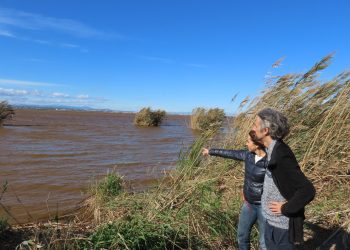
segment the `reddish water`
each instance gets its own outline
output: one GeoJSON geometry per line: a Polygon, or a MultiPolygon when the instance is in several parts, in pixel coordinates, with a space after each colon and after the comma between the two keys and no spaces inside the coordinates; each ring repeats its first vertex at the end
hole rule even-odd
{"type": "Polygon", "coordinates": [[[18,110],[14,119],[0,130],[0,179],[1,191],[5,182],[8,181],[8,187],[1,198],[0,216],[10,217],[5,211],[6,208],[19,222],[27,222],[66,212],[74,208],[84,197],[83,191],[91,184],[92,180],[106,174],[110,170],[114,169],[127,179],[132,181],[132,186],[136,189],[145,188],[162,175],[164,171],[174,167],[180,150],[184,145],[188,145],[193,141],[194,135],[191,130],[187,128],[188,116],[169,116],[160,128],[142,128],[132,125],[133,114],[115,113],[41,110],[18,110]]]}

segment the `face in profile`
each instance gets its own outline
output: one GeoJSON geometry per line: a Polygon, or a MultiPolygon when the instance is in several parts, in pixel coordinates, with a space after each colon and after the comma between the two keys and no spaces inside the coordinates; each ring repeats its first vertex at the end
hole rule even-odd
{"type": "Polygon", "coordinates": [[[267,128],[262,128],[261,123],[262,125],[262,121],[260,117],[258,116],[256,116],[255,122],[254,122],[252,130],[255,132],[256,138],[260,141],[266,134],[266,132],[267,128]]]}
{"type": "Polygon", "coordinates": [[[249,151],[251,152],[255,152],[257,150],[258,146],[253,142],[251,137],[249,136],[248,136],[246,145],[249,151]]]}

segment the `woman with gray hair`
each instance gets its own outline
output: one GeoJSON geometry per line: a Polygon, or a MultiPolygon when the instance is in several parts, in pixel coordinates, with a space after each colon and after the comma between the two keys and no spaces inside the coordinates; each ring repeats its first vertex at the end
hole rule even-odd
{"type": "Polygon", "coordinates": [[[288,135],[290,127],[288,123],[288,119],[280,112],[269,108],[261,110],[257,115],[253,128],[256,139],[265,145],[267,155],[268,165],[266,170],[261,201],[263,214],[266,220],[265,233],[265,242],[267,249],[295,249],[294,243],[303,241],[303,234],[304,208],[315,197],[315,189],[312,184],[306,177],[301,170],[295,156],[289,146],[282,141],[288,135]]]}

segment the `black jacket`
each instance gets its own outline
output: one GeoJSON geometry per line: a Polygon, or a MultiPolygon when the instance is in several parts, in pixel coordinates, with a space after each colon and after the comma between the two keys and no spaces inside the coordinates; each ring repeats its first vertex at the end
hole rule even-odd
{"type": "Polygon", "coordinates": [[[243,192],[245,198],[249,203],[254,204],[261,204],[261,197],[263,189],[263,185],[266,169],[267,164],[267,160],[266,156],[259,160],[255,165],[255,154],[254,154],[247,150],[236,150],[214,149],[210,149],[209,154],[213,156],[217,156],[237,160],[245,161],[245,174],[243,192]]]}
{"type": "Polygon", "coordinates": [[[282,141],[277,141],[273,149],[270,160],[268,164],[268,169],[271,171],[274,182],[282,196],[288,201],[282,206],[281,210],[282,214],[289,217],[289,240],[292,242],[303,242],[303,222],[305,218],[304,213],[304,208],[308,203],[312,201],[315,195],[315,189],[311,182],[306,177],[301,170],[295,157],[291,149],[282,141]]]}

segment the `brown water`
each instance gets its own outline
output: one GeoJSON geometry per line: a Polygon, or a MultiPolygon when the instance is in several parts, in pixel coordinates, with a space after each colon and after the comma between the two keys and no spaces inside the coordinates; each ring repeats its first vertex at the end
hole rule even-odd
{"type": "Polygon", "coordinates": [[[182,147],[190,144],[195,136],[187,126],[189,116],[168,116],[166,121],[158,128],[142,128],[132,125],[134,114],[72,111],[38,110],[18,110],[14,119],[0,130],[0,179],[1,191],[5,182],[8,181],[8,187],[1,198],[0,216],[10,217],[4,210],[6,209],[20,222],[34,221],[46,217],[64,213],[75,208],[78,203],[87,195],[83,193],[95,178],[99,178],[114,169],[132,183],[133,188],[139,190],[150,185],[166,171],[174,167],[182,147]]]}

